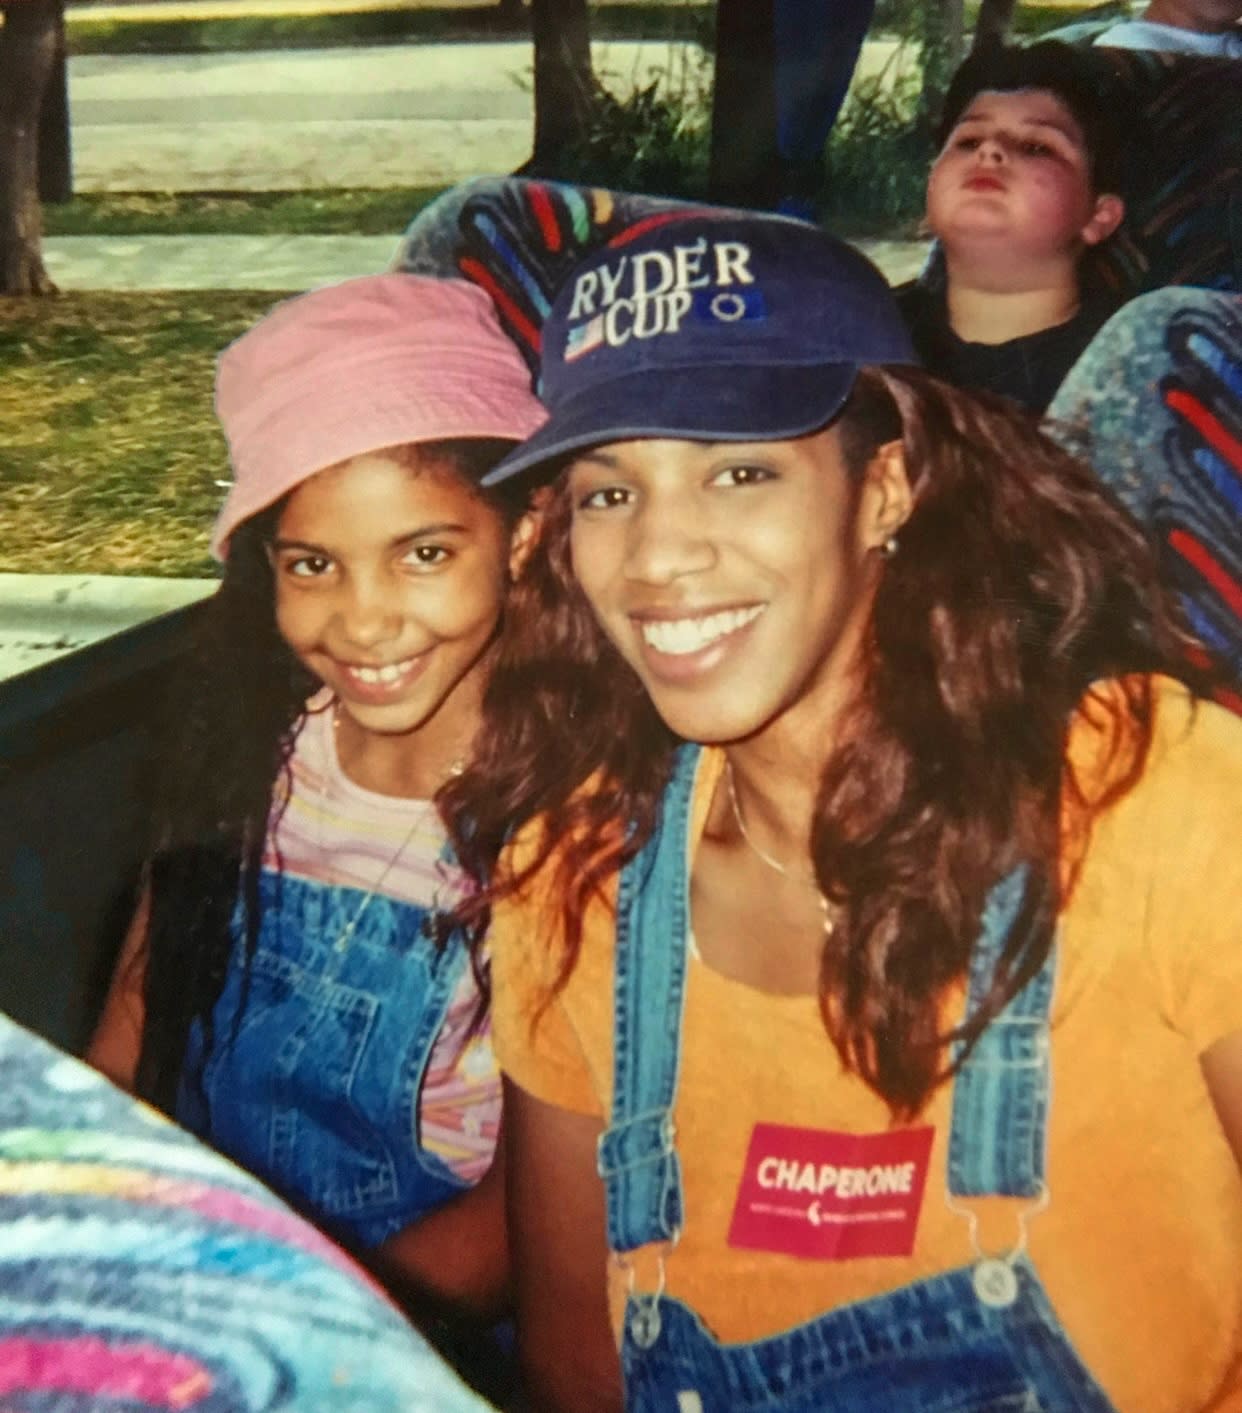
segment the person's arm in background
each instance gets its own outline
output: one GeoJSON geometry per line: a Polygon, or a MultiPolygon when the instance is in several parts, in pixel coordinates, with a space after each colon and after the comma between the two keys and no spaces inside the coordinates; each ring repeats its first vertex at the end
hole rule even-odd
{"type": "Polygon", "coordinates": [[[85,1060],[121,1088],[132,1092],[141,1048],[145,1011],[143,988],[145,972],[145,947],[150,911],[150,891],[144,888],[125,938],[100,1018],[85,1053],[85,1060]]]}
{"type": "Polygon", "coordinates": [[[572,1112],[543,1102],[506,1079],[505,1118],[507,1141],[506,1182],[520,1361],[530,1408],[537,1413],[621,1413],[623,1398],[619,1360],[605,1293],[608,1255],[603,1187],[596,1168],[596,1145],[603,1128],[600,1118],[572,1112]]]}
{"type": "Polygon", "coordinates": [[[492,1165],[480,1181],[393,1235],[377,1248],[359,1254],[420,1331],[469,1384],[496,1406],[510,1408],[516,1381],[514,1361],[504,1339],[497,1340],[497,1324],[512,1312],[505,1216],[505,1140],[503,1127],[492,1165]]]}
{"type": "Polygon", "coordinates": [[[479,1182],[390,1237],[369,1255],[369,1264],[399,1298],[405,1299],[416,1314],[421,1307],[430,1306],[439,1314],[492,1321],[504,1315],[510,1306],[509,1255],[505,1216],[505,1134],[503,1127],[491,1166],[479,1182]]]}

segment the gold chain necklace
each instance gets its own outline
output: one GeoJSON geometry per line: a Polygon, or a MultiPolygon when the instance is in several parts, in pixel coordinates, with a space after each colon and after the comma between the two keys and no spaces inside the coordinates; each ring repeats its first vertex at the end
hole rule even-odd
{"type": "MultiPolygon", "coordinates": [[[[347,948],[369,906],[403,855],[426,818],[426,811],[420,811],[375,881],[364,896],[354,914],[337,936],[332,946],[335,951],[342,952],[347,948]]],[[[332,706],[332,751],[336,759],[337,770],[344,776],[344,768],[340,760],[339,741],[339,701],[332,706]]],[[[323,821],[327,813],[329,774],[325,771],[320,790],[320,849],[324,851],[323,821]]],[[[450,776],[462,775],[466,761],[460,756],[449,765],[448,772],[450,776]]],[[[434,811],[435,807],[433,801],[424,801],[428,808],[434,811]]]]}
{"type": "Polygon", "coordinates": [[[758,858],[773,871],[790,880],[813,890],[822,914],[822,925],[824,936],[829,938],[835,930],[835,920],[832,915],[830,903],[814,879],[796,874],[760,847],[751,835],[746,825],[735,788],[732,764],[726,759],[725,773],[727,789],[733,816],[744,841],[758,858]]]}

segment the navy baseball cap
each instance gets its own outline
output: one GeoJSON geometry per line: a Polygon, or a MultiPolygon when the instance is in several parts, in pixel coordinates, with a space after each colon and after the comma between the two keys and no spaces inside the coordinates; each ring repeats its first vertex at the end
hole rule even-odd
{"type": "Polygon", "coordinates": [[[545,425],[483,478],[491,486],[588,446],[631,438],[660,437],[709,441],[777,441],[806,435],[826,425],[843,406],[861,365],[918,362],[905,326],[883,275],[858,251],[814,226],[785,217],[721,212],[677,216],[617,237],[574,268],[558,293],[543,327],[539,393],[551,416],[545,425]]]}

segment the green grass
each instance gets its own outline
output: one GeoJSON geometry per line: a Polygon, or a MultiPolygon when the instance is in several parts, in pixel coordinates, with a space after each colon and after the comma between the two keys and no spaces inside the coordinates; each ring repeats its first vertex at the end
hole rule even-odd
{"type": "Polygon", "coordinates": [[[330,189],[289,192],[252,192],[188,193],[157,192],[91,193],[76,196],[68,203],[44,206],[44,233],[55,236],[191,235],[204,234],[261,235],[399,235],[412,218],[444,189],[438,186],[378,190],[356,189],[330,189]]]}
{"type": "Polygon", "coordinates": [[[0,300],[0,423],[6,430],[0,462],[4,491],[4,529],[0,571],[139,574],[193,576],[211,572],[206,536],[223,491],[214,483],[229,476],[225,447],[212,410],[214,363],[218,351],[271,307],[281,296],[266,292],[181,292],[154,294],[73,294],[50,300],[0,300]]]}
{"type": "MultiPolygon", "coordinates": [[[[128,19],[94,19],[86,9],[73,12],[67,20],[67,41],[70,54],[181,53],[268,49],[329,47],[418,41],[509,40],[529,35],[528,21],[515,24],[502,17],[497,6],[470,8],[432,6],[339,14],[304,15],[262,15],[226,18],[128,19]]],[[[688,3],[600,3],[591,8],[592,37],[599,40],[702,38],[712,33],[714,5],[693,0],[688,3]]]]}

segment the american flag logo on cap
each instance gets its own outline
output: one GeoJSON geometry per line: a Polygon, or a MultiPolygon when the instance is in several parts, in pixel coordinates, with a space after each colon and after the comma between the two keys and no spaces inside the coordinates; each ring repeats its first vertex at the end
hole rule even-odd
{"type": "Polygon", "coordinates": [[[604,327],[604,320],[601,314],[567,332],[564,354],[564,361],[571,362],[595,349],[603,343],[605,334],[604,327]]]}

